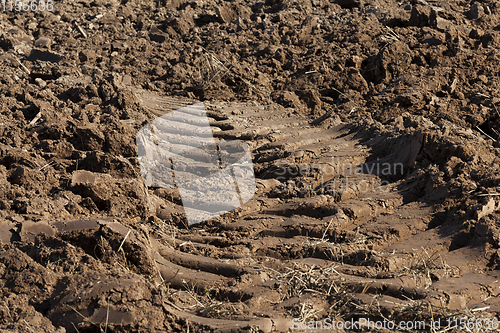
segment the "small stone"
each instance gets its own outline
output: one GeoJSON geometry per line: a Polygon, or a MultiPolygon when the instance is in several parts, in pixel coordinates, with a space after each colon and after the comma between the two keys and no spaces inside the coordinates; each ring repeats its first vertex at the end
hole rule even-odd
{"type": "Polygon", "coordinates": [[[141,38],[146,38],[148,36],[148,32],[146,31],[138,31],[136,35],[136,37],[141,38]]]}
{"type": "Polygon", "coordinates": [[[29,30],[35,30],[37,28],[38,24],[35,22],[33,22],[29,24],[28,27],[29,30]]]}
{"type": "Polygon", "coordinates": [[[35,81],[41,88],[43,88],[48,84],[45,81],[40,78],[36,78],[35,81]]]}
{"type": "Polygon", "coordinates": [[[37,47],[43,47],[47,48],[49,47],[51,43],[51,39],[46,37],[41,37],[37,39],[34,44],[37,47]]]}

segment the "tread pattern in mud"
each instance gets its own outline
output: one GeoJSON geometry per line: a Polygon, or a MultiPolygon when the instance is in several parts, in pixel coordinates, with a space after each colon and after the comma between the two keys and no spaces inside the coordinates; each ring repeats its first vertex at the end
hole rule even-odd
{"type": "MultiPolygon", "coordinates": [[[[315,121],[278,106],[259,106],[252,103],[222,103],[206,104],[215,139],[220,141],[234,139],[244,140],[252,149],[256,177],[257,193],[249,202],[228,214],[188,228],[182,209],[179,194],[173,189],[144,188],[146,204],[156,215],[147,220],[109,217],[75,220],[23,222],[19,236],[23,242],[35,241],[39,245],[27,253],[45,266],[44,278],[49,279],[50,291],[41,292],[43,298],[51,294],[47,316],[55,326],[69,327],[79,322],[80,327],[98,327],[106,316],[109,325],[119,330],[135,327],[138,319],[148,315],[166,319],[164,324],[152,320],[141,327],[169,326],[172,330],[182,321],[196,331],[205,327],[217,332],[259,329],[265,332],[290,330],[293,318],[303,321],[352,316],[400,320],[412,318],[416,309],[425,318],[429,306],[442,315],[461,310],[465,304],[495,309],[486,294],[498,284],[494,271],[487,274],[480,269],[487,264],[478,259],[481,248],[452,246],[459,230],[437,224],[435,207],[406,195],[405,171],[417,156],[412,151],[419,136],[406,138],[408,154],[397,154],[393,159],[375,155],[381,138],[366,138],[352,126],[333,118],[320,125],[312,125],[315,121]],[[63,283],[57,277],[58,272],[69,278],[63,283]],[[132,308],[123,299],[134,300],[132,308]],[[463,295],[463,287],[472,292],[463,295]],[[73,268],[64,260],[71,259],[73,268]]],[[[92,171],[74,171],[72,182],[88,188],[107,180],[92,171]]],[[[172,100],[135,90],[139,100],[149,109],[171,104],[172,100]]],[[[3,257],[4,266],[13,260],[12,253],[3,257]]],[[[30,269],[42,269],[38,263],[30,269]]]]}

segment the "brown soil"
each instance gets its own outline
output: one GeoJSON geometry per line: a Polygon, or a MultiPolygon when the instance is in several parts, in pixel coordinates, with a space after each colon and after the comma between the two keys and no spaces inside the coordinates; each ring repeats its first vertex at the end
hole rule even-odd
{"type": "Polygon", "coordinates": [[[405,321],[424,320],[430,333],[429,322],[463,318],[485,321],[500,316],[500,211],[500,143],[500,83],[497,71],[500,65],[500,6],[496,1],[290,0],[240,1],[63,0],[55,2],[53,12],[0,12],[0,311],[0,331],[18,332],[295,332],[293,317],[308,323],[326,318],[405,321]],[[147,187],[142,179],[135,140],[140,127],[173,108],[203,100],[215,136],[220,140],[243,140],[251,147],[258,192],[249,202],[232,212],[200,224],[188,226],[179,193],[173,189],[147,187]]]}

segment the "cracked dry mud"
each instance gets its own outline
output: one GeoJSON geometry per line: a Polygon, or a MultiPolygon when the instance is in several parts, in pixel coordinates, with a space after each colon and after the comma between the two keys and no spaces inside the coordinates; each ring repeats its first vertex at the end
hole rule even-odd
{"type": "Polygon", "coordinates": [[[498,188],[500,184],[498,90],[500,5],[493,1],[394,1],[390,0],[282,1],[77,1],[57,1],[53,12],[0,12],[0,331],[15,332],[298,332],[293,321],[358,320],[426,321],[428,333],[430,321],[467,318],[485,320],[499,317],[500,243],[498,188]],[[256,179],[256,194],[241,207],[211,220],[189,226],[177,189],[147,186],[141,174],[136,141],[138,131],[159,116],[202,101],[218,143],[240,140],[249,145],[256,179]]]}

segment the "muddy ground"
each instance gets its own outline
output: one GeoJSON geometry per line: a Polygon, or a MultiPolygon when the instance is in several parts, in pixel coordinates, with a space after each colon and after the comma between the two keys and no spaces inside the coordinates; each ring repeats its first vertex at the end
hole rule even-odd
{"type": "MultiPolygon", "coordinates": [[[[0,10],[0,330],[9,332],[297,332],[325,319],[405,322],[425,321],[421,331],[461,331],[460,319],[472,320],[471,332],[498,327],[500,262],[499,192],[500,180],[500,88],[500,5],[495,1],[290,0],[242,1],[63,0],[54,2],[52,11],[0,10]],[[148,187],[142,178],[135,137],[144,125],[167,112],[200,101],[204,102],[214,136],[220,141],[239,139],[251,148],[257,188],[255,196],[237,210],[189,227],[177,189],[148,187]],[[439,320],[441,327],[429,326],[439,320]]],[[[362,327],[359,331],[405,331],[362,327]]]]}

